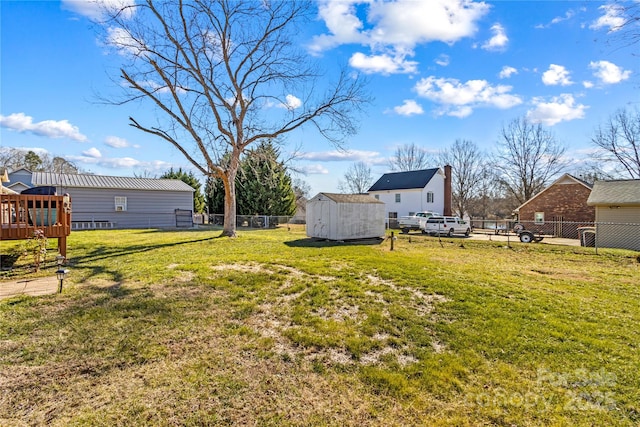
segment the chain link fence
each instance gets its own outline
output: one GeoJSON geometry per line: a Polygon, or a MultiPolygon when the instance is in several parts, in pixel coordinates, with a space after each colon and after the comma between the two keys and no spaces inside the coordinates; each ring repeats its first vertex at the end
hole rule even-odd
{"type": "MultiPolygon", "coordinates": [[[[279,216],[257,215],[238,215],[236,218],[236,224],[238,228],[266,229],[278,227],[280,225],[293,223],[291,216],[279,216]]],[[[224,214],[218,214],[208,215],[206,214],[196,214],[194,217],[194,223],[204,225],[206,224],[222,226],[224,223],[224,214]]]]}
{"type": "Polygon", "coordinates": [[[553,239],[558,243],[565,243],[569,245],[578,245],[588,247],[594,247],[597,253],[598,248],[616,248],[640,251],[640,221],[636,223],[588,222],[552,221],[526,221],[471,219],[470,223],[475,233],[502,235],[511,235],[522,241],[528,242],[549,239],[553,239]]]}

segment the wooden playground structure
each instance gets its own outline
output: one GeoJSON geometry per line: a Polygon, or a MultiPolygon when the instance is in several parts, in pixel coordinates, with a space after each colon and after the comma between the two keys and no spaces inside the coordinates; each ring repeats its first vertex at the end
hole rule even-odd
{"type": "Polygon", "coordinates": [[[42,230],[47,238],[58,238],[58,250],[62,256],[66,257],[67,239],[71,231],[71,201],[69,196],[45,195],[0,194],[0,240],[22,240],[32,238],[36,230],[42,230]]]}

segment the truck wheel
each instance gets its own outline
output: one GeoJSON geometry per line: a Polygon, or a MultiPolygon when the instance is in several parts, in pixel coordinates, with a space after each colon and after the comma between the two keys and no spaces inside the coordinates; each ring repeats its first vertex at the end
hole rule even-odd
{"type": "Polygon", "coordinates": [[[447,236],[449,237],[453,236],[454,232],[454,229],[452,228],[448,230],[447,236]]]}
{"type": "Polygon", "coordinates": [[[403,234],[408,234],[410,230],[408,229],[410,228],[405,228],[407,227],[403,228],[401,229],[403,230],[401,230],[403,234]]]}
{"type": "Polygon", "coordinates": [[[470,230],[468,227],[465,233],[465,235],[467,238],[470,234],[470,230]]]}
{"type": "Polygon", "coordinates": [[[519,237],[521,242],[524,243],[531,243],[534,239],[534,237],[532,233],[528,232],[522,232],[519,237]]]}

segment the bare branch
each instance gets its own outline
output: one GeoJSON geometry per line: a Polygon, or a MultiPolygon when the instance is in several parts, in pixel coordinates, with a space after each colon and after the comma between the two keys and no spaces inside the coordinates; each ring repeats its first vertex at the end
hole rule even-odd
{"type": "Polygon", "coordinates": [[[225,234],[235,235],[235,180],[241,155],[250,145],[266,140],[274,140],[307,125],[312,125],[324,136],[339,147],[358,129],[354,118],[370,100],[365,93],[363,80],[342,71],[333,84],[327,84],[313,61],[296,45],[299,26],[305,22],[313,8],[314,3],[277,0],[267,2],[215,0],[146,0],[136,6],[135,13],[114,12],[108,22],[109,29],[117,28],[117,38],[107,32],[107,39],[127,61],[121,68],[120,76],[127,84],[124,100],[113,101],[117,105],[134,100],[148,101],[158,110],[158,123],[153,125],[141,123],[140,119],[131,118],[131,125],[139,130],[155,135],[172,144],[199,170],[210,176],[219,176],[225,184],[225,234]],[[290,99],[299,100],[293,105],[287,104],[290,99]],[[228,152],[228,161],[222,162],[228,152]],[[317,90],[321,85],[327,90],[317,90]]]}

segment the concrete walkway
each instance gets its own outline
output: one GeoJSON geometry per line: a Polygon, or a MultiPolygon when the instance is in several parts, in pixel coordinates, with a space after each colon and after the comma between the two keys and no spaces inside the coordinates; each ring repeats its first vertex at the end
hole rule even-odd
{"type": "Polygon", "coordinates": [[[21,295],[25,295],[36,296],[56,293],[58,289],[58,281],[56,277],[42,277],[44,278],[27,279],[23,279],[15,281],[4,282],[0,282],[0,299],[10,298],[11,297],[21,295]]]}

